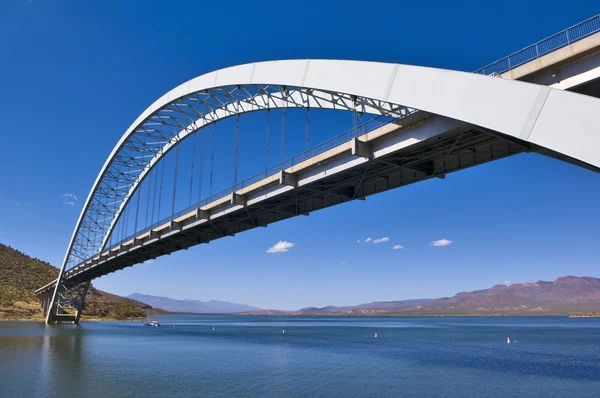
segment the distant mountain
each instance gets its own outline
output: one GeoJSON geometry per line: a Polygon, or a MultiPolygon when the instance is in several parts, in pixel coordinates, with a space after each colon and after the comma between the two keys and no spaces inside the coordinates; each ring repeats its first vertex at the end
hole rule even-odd
{"type": "Polygon", "coordinates": [[[591,277],[580,277],[569,276],[559,278],[552,282],[542,281],[508,285],[497,285],[489,289],[470,292],[463,292],[448,298],[441,298],[421,306],[424,311],[441,311],[449,313],[457,312],[458,313],[467,312],[475,314],[549,314],[564,315],[579,311],[586,312],[600,309],[600,279],[591,277]]]}
{"type": "Polygon", "coordinates": [[[213,300],[205,302],[198,300],[177,300],[166,297],[147,295],[138,293],[134,293],[126,297],[154,306],[172,312],[203,313],[230,313],[254,311],[260,311],[259,308],[243,304],[232,303],[230,302],[213,300]]]}
{"type": "MultiPolygon", "coordinates": [[[[567,315],[577,312],[592,312],[600,310],[600,279],[591,277],[578,277],[569,276],[558,278],[553,282],[539,281],[535,283],[524,283],[507,285],[496,285],[489,289],[459,293],[452,297],[432,299],[376,302],[347,307],[330,307],[317,308],[311,307],[284,313],[291,315],[430,315],[567,315]]],[[[270,315],[269,311],[254,311],[250,314],[259,314],[270,315]]],[[[283,312],[273,311],[278,315],[283,312]]]]}

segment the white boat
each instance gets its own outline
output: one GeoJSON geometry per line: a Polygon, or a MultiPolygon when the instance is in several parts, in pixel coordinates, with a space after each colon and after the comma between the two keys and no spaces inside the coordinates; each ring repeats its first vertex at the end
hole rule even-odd
{"type": "Polygon", "coordinates": [[[151,321],[150,323],[146,323],[145,326],[156,327],[157,327],[161,326],[159,322],[157,321],[151,321]]]}
{"type": "Polygon", "coordinates": [[[378,333],[376,332],[374,336],[374,338],[378,338],[378,333]]]}
{"type": "Polygon", "coordinates": [[[510,344],[511,342],[509,337],[507,337],[507,343],[510,344]]]}
{"type": "Polygon", "coordinates": [[[282,334],[285,334],[285,329],[283,329],[282,332],[282,334]]]}
{"type": "Polygon", "coordinates": [[[215,327],[213,326],[212,330],[215,330],[215,327]]]}

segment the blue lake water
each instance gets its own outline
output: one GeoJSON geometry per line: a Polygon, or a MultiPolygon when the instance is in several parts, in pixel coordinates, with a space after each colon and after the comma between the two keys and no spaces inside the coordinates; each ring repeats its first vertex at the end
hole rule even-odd
{"type": "Polygon", "coordinates": [[[139,322],[96,322],[48,327],[34,322],[0,322],[0,397],[76,397],[91,396],[122,397],[136,396],[333,397],[563,397],[600,397],[600,318],[592,319],[499,317],[489,318],[294,317],[203,315],[157,317],[164,326],[157,328],[145,327],[139,322]],[[507,345],[507,336],[514,342],[507,345]]]}

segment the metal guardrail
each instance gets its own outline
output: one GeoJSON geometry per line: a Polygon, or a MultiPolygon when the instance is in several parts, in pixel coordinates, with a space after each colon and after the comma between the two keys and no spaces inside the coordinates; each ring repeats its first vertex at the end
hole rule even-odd
{"type": "Polygon", "coordinates": [[[571,44],[600,31],[600,14],[595,16],[566,29],[520,50],[501,59],[487,65],[475,71],[474,73],[487,75],[496,74],[501,74],[556,50],[571,44]]]}
{"type": "MultiPolygon", "coordinates": [[[[275,175],[281,171],[298,164],[306,160],[323,153],[356,137],[374,130],[393,120],[393,118],[382,115],[368,121],[344,132],[307,150],[273,166],[238,183],[208,197],[149,226],[121,240],[102,250],[102,252],[106,252],[156,228],[208,204],[251,185],[265,178],[275,175]]],[[[69,269],[70,270],[82,264],[81,263],[69,269]]],[[[411,114],[417,111],[412,110],[411,114]]]]}

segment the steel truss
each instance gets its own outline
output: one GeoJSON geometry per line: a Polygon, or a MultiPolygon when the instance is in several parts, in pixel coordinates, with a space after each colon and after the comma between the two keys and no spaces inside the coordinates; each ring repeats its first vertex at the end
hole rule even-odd
{"type": "Polygon", "coordinates": [[[205,90],[180,98],[159,109],[143,121],[122,145],[111,161],[108,167],[98,183],[75,235],[75,238],[68,252],[65,269],[69,269],[96,255],[105,248],[115,227],[137,189],[156,164],[173,148],[183,140],[203,128],[220,120],[244,113],[281,108],[312,108],[348,111],[361,114],[365,113],[400,118],[413,113],[414,109],[391,103],[348,94],[298,87],[271,85],[238,85],[205,90]]]}

